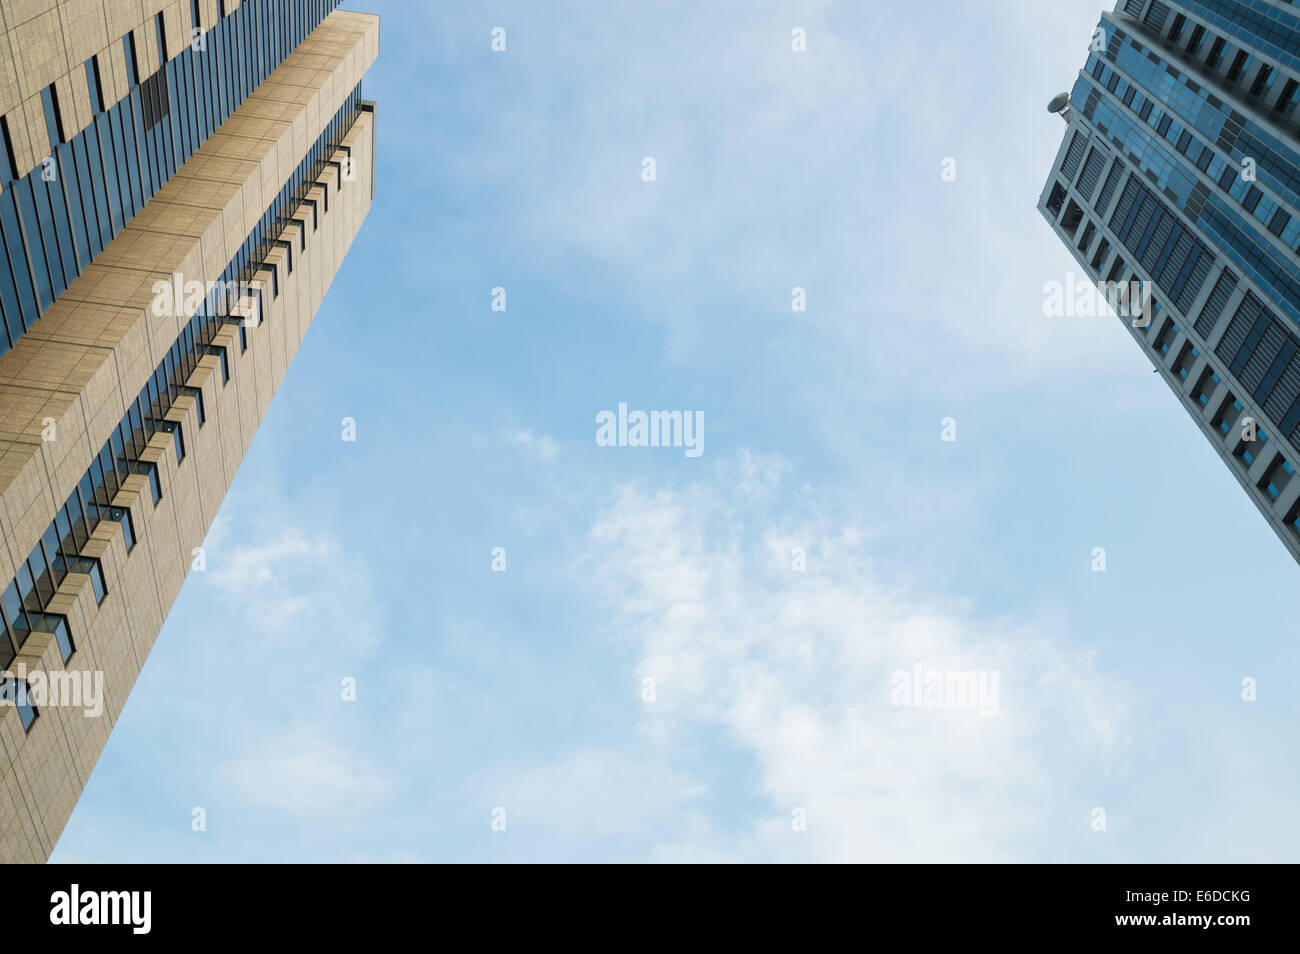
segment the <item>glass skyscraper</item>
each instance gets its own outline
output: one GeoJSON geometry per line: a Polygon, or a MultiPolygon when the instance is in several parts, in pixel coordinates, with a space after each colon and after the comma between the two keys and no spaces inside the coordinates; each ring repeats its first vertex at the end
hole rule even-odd
{"type": "Polygon", "coordinates": [[[361,94],[361,78],[378,54],[378,18],[339,10],[337,0],[147,0],[129,4],[7,4],[0,11],[0,31],[14,54],[12,67],[0,75],[0,714],[0,861],[40,861],[52,851],[280,381],[362,221],[373,196],[374,108],[361,94]]]}
{"type": "Polygon", "coordinates": [[[1291,553],[1300,558],[1300,432],[1300,8],[1285,0],[1120,0],[1113,12],[1104,12],[1063,114],[1067,121],[1063,141],[1039,201],[1040,210],[1083,268],[1099,283],[1119,283],[1121,296],[1143,286],[1152,295],[1147,313],[1122,320],[1291,553]]]}

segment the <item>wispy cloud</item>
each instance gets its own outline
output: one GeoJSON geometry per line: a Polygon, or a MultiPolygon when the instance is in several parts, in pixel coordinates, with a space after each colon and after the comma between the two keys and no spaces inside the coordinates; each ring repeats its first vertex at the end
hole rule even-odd
{"type": "Polygon", "coordinates": [[[301,821],[347,827],[359,825],[365,817],[373,817],[395,785],[395,779],[367,759],[365,754],[352,748],[318,728],[295,727],[263,737],[252,749],[221,764],[218,773],[242,804],[255,810],[267,809],[293,817],[301,821]]]}
{"type": "MultiPolygon", "coordinates": [[[[1043,108],[1051,94],[1070,82],[1077,63],[1061,64],[1058,37],[1083,52],[1099,7],[1088,0],[1062,4],[939,3],[944,29],[897,23],[884,7],[830,3],[706,5],[684,2],[624,7],[599,17],[558,19],[539,9],[510,9],[509,31],[518,41],[488,70],[465,70],[459,106],[475,134],[467,146],[446,154],[447,174],[468,190],[484,189],[509,210],[513,236],[543,269],[576,259],[618,274],[617,286],[595,292],[667,327],[671,356],[685,363],[733,346],[741,363],[761,355],[761,343],[775,339],[792,362],[826,364],[835,388],[886,395],[901,384],[967,397],[1016,386],[1058,383],[1055,356],[1069,352],[1073,367],[1102,369],[1127,346],[1112,319],[1064,321],[1043,316],[1043,281],[1062,280],[1073,264],[1033,207],[1061,127],[1043,108]],[[982,68],[976,82],[965,82],[961,64],[976,50],[984,67],[995,53],[976,38],[995,36],[1000,50],[1016,50],[1016,69],[982,68]],[[792,316],[789,299],[794,285],[807,289],[808,311],[792,316]],[[1026,120],[989,125],[987,102],[1026,120]],[[806,53],[790,49],[795,26],[807,35],[806,53]],[[641,180],[644,157],[656,161],[656,181],[641,180]],[[955,162],[955,180],[942,179],[944,161],[955,162]]],[[[482,17],[450,6],[428,13],[449,48],[429,48],[439,61],[469,58],[482,41],[482,17]]],[[[400,144],[418,155],[437,154],[439,130],[430,127],[400,144]]]]}
{"type": "Polygon", "coordinates": [[[778,509],[784,490],[774,478],[758,489],[752,473],[780,474],[781,463],[743,458],[723,463],[711,481],[653,493],[630,487],[619,489],[590,529],[590,561],[583,564],[618,633],[636,645],[638,678],[654,680],[656,700],[644,706],[643,728],[650,755],[669,773],[689,769],[678,757],[712,735],[754,762],[766,814],[741,833],[688,841],[662,836],[662,857],[800,857],[830,860],[998,860],[1033,856],[1033,840],[1058,820],[1035,805],[1079,805],[1071,824],[1085,826],[1089,792],[1125,753],[1128,691],[1038,620],[981,618],[956,599],[912,592],[906,579],[874,562],[865,536],[847,515],[826,511],[812,521],[778,509]],[[891,706],[891,674],[919,663],[929,669],[998,671],[1001,678],[1000,712],[992,719],[971,711],[891,706]],[[737,508],[726,487],[749,486],[748,502],[737,508]],[[807,832],[791,832],[794,810],[805,812],[807,832]],[[804,551],[807,571],[793,570],[795,547],[804,551]]]}
{"type": "Polygon", "coordinates": [[[589,748],[574,750],[555,761],[531,760],[523,766],[479,781],[476,787],[494,806],[506,809],[507,824],[544,834],[558,844],[569,843],[559,851],[581,850],[595,841],[613,836],[625,836],[639,841],[657,830],[680,827],[687,816],[693,829],[708,827],[697,803],[705,788],[687,774],[643,757],[633,750],[618,752],[589,748]]]}
{"type": "Polygon", "coordinates": [[[534,435],[532,431],[527,429],[519,430],[506,428],[501,431],[502,436],[508,443],[523,448],[533,454],[540,460],[549,460],[555,458],[560,450],[559,444],[551,437],[547,435],[534,435]]]}
{"type": "Polygon", "coordinates": [[[369,569],[361,558],[345,553],[325,526],[300,527],[286,521],[283,516],[268,512],[244,513],[238,533],[232,532],[229,520],[218,519],[204,544],[205,575],[199,577],[227,594],[251,631],[278,642],[309,637],[344,624],[356,649],[368,649],[378,640],[369,569]]]}

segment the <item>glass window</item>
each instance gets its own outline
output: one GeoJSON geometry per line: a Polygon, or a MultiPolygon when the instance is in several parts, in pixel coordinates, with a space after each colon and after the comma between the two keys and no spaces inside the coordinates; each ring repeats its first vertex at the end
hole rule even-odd
{"type": "Polygon", "coordinates": [[[1235,56],[1228,72],[1227,77],[1230,81],[1235,82],[1241,77],[1248,64],[1248,56],[1245,51],[1239,50],[1235,56]]]}
{"type": "Polygon", "coordinates": [[[123,36],[124,61],[126,65],[128,81],[132,86],[139,85],[140,77],[133,33],[129,32],[123,36]]]}
{"type": "Polygon", "coordinates": [[[1278,454],[1266,472],[1256,486],[1265,491],[1271,499],[1276,500],[1291,481],[1294,471],[1290,464],[1282,455],[1278,454]]]}
{"type": "Polygon", "coordinates": [[[163,12],[158,12],[155,16],[155,31],[157,39],[160,66],[165,65],[169,59],[166,38],[165,21],[163,12]]]}
{"type": "Polygon", "coordinates": [[[90,93],[91,108],[97,113],[103,112],[106,107],[103,94],[103,88],[100,75],[97,57],[93,55],[86,60],[84,65],[88,89],[90,93]]]}
{"type": "Polygon", "coordinates": [[[1252,96],[1258,97],[1267,95],[1271,89],[1275,78],[1275,70],[1270,64],[1262,64],[1260,69],[1252,86],[1250,91],[1252,96]]]}
{"type": "Polygon", "coordinates": [[[133,550],[136,540],[132,518],[128,508],[111,508],[110,513],[111,518],[119,522],[123,538],[125,549],[128,554],[133,550]]]}
{"type": "Polygon", "coordinates": [[[1268,227],[1271,232],[1276,235],[1281,236],[1289,223],[1290,223],[1291,217],[1289,213],[1279,206],[1270,221],[1268,227]]]}
{"type": "Polygon", "coordinates": [[[1223,61],[1226,42],[1222,37],[1216,39],[1211,49],[1207,62],[1211,69],[1215,69],[1223,61]]]}
{"type": "Polygon", "coordinates": [[[11,676],[0,679],[0,698],[7,704],[15,706],[19,714],[24,731],[29,731],[39,713],[30,700],[28,683],[11,676]]]}
{"type": "Polygon", "coordinates": [[[8,123],[6,117],[0,117],[0,133],[2,137],[7,160],[7,165],[3,171],[8,173],[9,180],[16,179],[20,176],[17,166],[16,159],[8,123]]]}
{"type": "Polygon", "coordinates": [[[54,626],[54,633],[60,652],[62,663],[67,663],[75,651],[75,644],[70,634],[66,621],[63,617],[56,617],[57,621],[54,626]]]}
{"type": "Polygon", "coordinates": [[[102,571],[102,567],[99,560],[93,560],[87,568],[88,575],[90,576],[97,605],[101,604],[107,593],[102,571]]]}
{"type": "Polygon", "coordinates": [[[1254,463],[1256,456],[1263,448],[1269,438],[1263,429],[1256,426],[1256,436],[1254,441],[1243,440],[1237,450],[1237,454],[1248,466],[1254,463]]]}
{"type": "Polygon", "coordinates": [[[1230,433],[1237,420],[1237,414],[1242,410],[1242,404],[1229,392],[1212,423],[1225,437],[1230,433]]]}
{"type": "Polygon", "coordinates": [[[65,141],[64,128],[56,90],[53,83],[41,90],[42,104],[45,116],[50,147],[52,149],[65,141]]]}
{"type": "Polygon", "coordinates": [[[10,582],[0,598],[0,608],[3,612],[7,626],[12,629],[25,631],[29,626],[19,593],[18,580],[10,582]]]}
{"type": "Polygon", "coordinates": [[[1300,99],[1300,82],[1294,79],[1290,79],[1286,83],[1280,96],[1273,107],[1276,112],[1289,113],[1300,99]]]}

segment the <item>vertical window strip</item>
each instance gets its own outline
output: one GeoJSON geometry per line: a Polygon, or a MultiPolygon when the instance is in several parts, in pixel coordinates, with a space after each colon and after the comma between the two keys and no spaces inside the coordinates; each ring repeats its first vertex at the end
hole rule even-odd
{"type": "Polygon", "coordinates": [[[9,182],[20,177],[7,117],[0,117],[0,133],[2,137],[7,160],[7,171],[9,182]]]}
{"type": "Polygon", "coordinates": [[[47,127],[47,132],[50,146],[52,150],[65,141],[63,124],[56,89],[53,83],[42,90],[41,96],[43,109],[47,127]]]}
{"type": "Polygon", "coordinates": [[[133,86],[138,86],[140,77],[135,42],[133,32],[128,32],[123,37],[124,58],[127,70],[128,82],[133,86]]]}
{"type": "Polygon", "coordinates": [[[164,14],[161,10],[155,16],[155,28],[159,58],[160,70],[169,61],[164,14]]]}
{"type": "Polygon", "coordinates": [[[85,61],[85,68],[92,109],[97,114],[103,112],[106,108],[102,82],[97,56],[93,55],[85,61]]]}

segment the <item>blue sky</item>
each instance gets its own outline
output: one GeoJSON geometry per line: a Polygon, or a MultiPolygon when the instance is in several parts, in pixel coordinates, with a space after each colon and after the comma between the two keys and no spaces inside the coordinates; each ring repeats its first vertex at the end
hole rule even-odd
{"type": "Polygon", "coordinates": [[[1074,266],[1034,208],[1063,127],[1043,106],[1074,79],[1100,11],[1099,0],[939,0],[923,18],[860,3],[350,3],[382,15],[381,57],[364,82],[379,119],[377,201],[290,370],[207,539],[207,571],[190,575],[51,860],[58,861],[419,861],[652,860],[1254,861],[1294,859],[1300,840],[1290,812],[1300,786],[1292,758],[1300,654],[1283,602],[1297,567],[1115,318],[1045,318],[1042,289],[1074,266]],[[1000,673],[999,713],[890,706],[890,674],[916,666],[1000,673]],[[595,416],[618,406],[702,411],[706,449],[597,447],[595,416]],[[1258,701],[1241,701],[1242,678],[1258,680],[1258,701]],[[341,418],[356,418],[357,441],[340,440],[341,418]],[[491,571],[493,547],[506,548],[507,572],[491,571]],[[791,311],[793,287],[807,289],[807,311],[791,311]],[[345,677],[357,679],[357,701],[339,699],[345,677]],[[193,808],[206,809],[207,831],[190,830],[193,808]],[[491,310],[492,288],[506,288],[507,310],[491,310]],[[791,570],[793,547],[807,552],[807,572],[791,570]],[[496,26],[506,29],[506,52],[489,49],[496,26]],[[806,30],[807,51],[791,51],[793,28],[806,30]],[[1107,571],[1091,571],[1096,546],[1106,547],[1107,571]]]}

